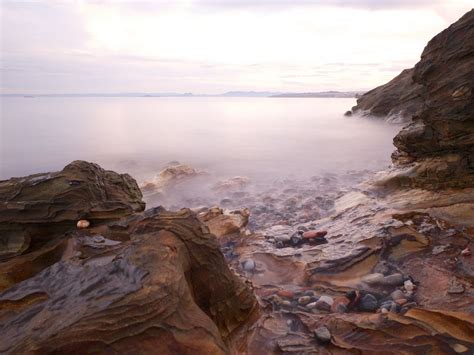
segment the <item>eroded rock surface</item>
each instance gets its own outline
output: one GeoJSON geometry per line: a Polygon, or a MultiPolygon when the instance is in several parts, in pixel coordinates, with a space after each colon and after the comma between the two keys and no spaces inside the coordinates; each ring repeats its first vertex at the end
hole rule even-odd
{"type": "MultiPolygon", "coordinates": [[[[128,195],[135,189],[125,190],[130,186],[136,187],[134,180],[111,172],[104,173],[116,182],[113,190],[103,186],[102,194],[92,195],[96,200],[84,200],[83,194],[62,185],[74,176],[74,181],[80,180],[79,187],[84,186],[86,180],[104,184],[103,170],[96,165],[82,162],[76,162],[65,168],[66,173],[78,167],[87,179],[79,180],[77,174],[70,175],[55,173],[53,181],[42,180],[46,185],[59,184],[59,196],[68,196],[63,210],[57,205],[57,213],[50,215],[33,214],[35,223],[47,224],[50,217],[52,222],[87,217],[94,222],[89,229],[76,229],[74,224],[65,226],[66,232],[62,234],[56,233],[45,243],[27,248],[21,255],[0,261],[0,353],[85,353],[101,352],[124,353],[132,351],[143,353],[198,353],[209,354],[228,353],[235,333],[256,310],[255,298],[250,287],[229,270],[216,239],[191,211],[168,212],[159,207],[142,213],[132,213],[144,207],[139,195],[128,195]],[[122,218],[111,221],[110,216],[118,217],[117,210],[108,211],[103,208],[111,197],[122,197],[121,202],[112,200],[110,206],[120,206],[119,211],[126,211],[122,218]],[[122,185],[126,178],[128,185],[122,185]],[[130,196],[128,202],[123,196],[130,196]]],[[[56,190],[45,189],[43,185],[28,184],[28,196],[40,196],[43,201],[54,201],[56,190]]],[[[9,182],[14,186],[17,181],[31,181],[27,178],[9,182]]],[[[26,219],[18,211],[20,223],[26,219]]]]}
{"type": "Polygon", "coordinates": [[[352,108],[352,112],[367,115],[382,117],[391,122],[401,123],[402,122],[410,122],[412,118],[420,112],[423,103],[422,96],[424,87],[414,82],[413,76],[414,68],[404,70],[396,77],[386,84],[376,88],[367,92],[357,99],[357,105],[352,108]]]}

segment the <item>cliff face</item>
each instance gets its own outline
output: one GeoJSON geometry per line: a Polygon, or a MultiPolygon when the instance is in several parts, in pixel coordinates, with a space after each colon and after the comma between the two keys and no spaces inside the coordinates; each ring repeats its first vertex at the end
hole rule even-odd
{"type": "Polygon", "coordinates": [[[357,105],[352,108],[352,111],[364,115],[370,115],[380,117],[385,117],[388,121],[397,122],[409,122],[420,110],[422,106],[422,100],[421,96],[423,91],[423,87],[413,81],[413,68],[403,71],[396,77],[386,84],[378,87],[362,95],[357,101],[357,105]]]}
{"type": "Polygon", "coordinates": [[[375,115],[391,115],[395,112],[404,112],[412,121],[393,139],[397,150],[392,156],[394,165],[404,170],[396,176],[400,183],[407,186],[434,189],[448,187],[474,187],[474,10],[471,10],[455,23],[432,39],[427,45],[422,54],[421,59],[415,68],[407,70],[385,85],[368,92],[359,99],[354,111],[364,110],[375,115]]]}
{"type": "Polygon", "coordinates": [[[8,180],[1,183],[0,205],[3,216],[0,220],[3,257],[0,261],[0,353],[104,353],[188,353],[223,354],[229,352],[228,343],[232,333],[247,319],[256,306],[256,301],[251,289],[229,270],[216,239],[191,211],[186,209],[173,213],[157,208],[141,212],[145,208],[137,184],[131,177],[104,170],[95,164],[78,161],[69,165],[61,172],[8,180]],[[84,229],[76,228],[74,218],[89,218],[91,227],[84,229]]]}
{"type": "Polygon", "coordinates": [[[424,49],[420,62],[414,67],[413,78],[415,83],[423,87],[423,106],[419,114],[414,117],[413,122],[404,128],[394,139],[394,144],[398,149],[393,156],[394,162],[401,165],[413,163],[414,175],[413,184],[430,188],[446,187],[465,187],[474,185],[474,98],[473,94],[474,82],[474,10],[471,10],[455,23],[432,39],[424,49]]]}

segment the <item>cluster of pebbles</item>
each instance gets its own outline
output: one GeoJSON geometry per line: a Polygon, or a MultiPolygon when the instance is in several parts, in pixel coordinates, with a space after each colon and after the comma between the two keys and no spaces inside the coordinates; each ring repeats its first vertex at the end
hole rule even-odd
{"type": "Polygon", "coordinates": [[[390,312],[399,313],[404,313],[413,305],[414,293],[416,286],[412,280],[408,279],[403,281],[403,285],[397,288],[387,296],[381,296],[375,293],[370,293],[364,290],[352,290],[341,296],[333,296],[325,294],[318,295],[315,291],[311,290],[298,291],[280,290],[268,296],[262,299],[272,305],[274,311],[284,311],[291,312],[298,311],[316,313],[327,312],[332,313],[363,312],[369,312],[386,313],[390,312]]]}

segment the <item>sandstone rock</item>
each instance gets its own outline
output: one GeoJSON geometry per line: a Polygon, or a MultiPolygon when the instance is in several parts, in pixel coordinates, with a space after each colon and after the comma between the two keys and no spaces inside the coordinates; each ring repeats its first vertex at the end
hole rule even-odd
{"type": "Polygon", "coordinates": [[[214,209],[216,208],[199,213],[199,219],[209,228],[210,232],[218,238],[224,236],[234,233],[239,233],[241,229],[247,226],[249,219],[250,213],[248,209],[237,210],[233,211],[224,211],[220,209],[214,209]]]}
{"type": "Polygon", "coordinates": [[[0,232],[2,239],[0,246],[0,258],[19,254],[25,252],[31,243],[36,245],[52,239],[72,227],[76,226],[77,221],[83,219],[97,223],[115,220],[143,210],[146,204],[142,201],[142,195],[135,180],[127,174],[119,174],[112,171],[106,171],[96,164],[80,161],[74,161],[59,172],[32,175],[20,178],[14,178],[0,182],[0,232]]]}
{"type": "MultiPolygon", "coordinates": [[[[63,220],[66,233],[52,239],[45,243],[35,243],[35,248],[0,264],[0,353],[122,353],[126,352],[147,353],[190,352],[223,354],[231,352],[226,344],[234,331],[248,318],[256,307],[256,300],[251,289],[233,274],[227,266],[216,239],[191,211],[184,209],[176,213],[168,212],[161,208],[155,208],[142,213],[131,213],[144,207],[131,179],[102,169],[96,165],[80,162],[74,163],[63,173],[54,173],[35,186],[28,177],[14,181],[13,186],[25,185],[15,194],[8,194],[10,201],[31,195],[32,204],[19,213],[16,221],[10,211],[0,217],[20,224],[27,220],[38,224],[53,225],[63,220]],[[77,230],[74,225],[78,214],[94,221],[93,228],[77,230]],[[72,183],[72,191],[63,185],[71,171],[82,179],[72,183]],[[51,209],[40,209],[49,200],[51,209]],[[126,217],[111,223],[111,217],[126,217]],[[50,201],[62,201],[56,204],[50,201]]],[[[2,189],[9,184],[2,181],[2,189]]]]}
{"type": "Polygon", "coordinates": [[[365,283],[369,285],[375,285],[382,284],[384,281],[384,275],[380,273],[372,273],[374,274],[369,274],[363,277],[362,278],[361,280],[365,283]]]}
{"type": "Polygon", "coordinates": [[[225,180],[217,182],[213,187],[213,191],[214,190],[218,192],[228,192],[237,191],[241,190],[245,188],[250,184],[250,180],[248,177],[242,176],[237,176],[232,178],[225,180]]]}
{"type": "Polygon", "coordinates": [[[151,181],[146,181],[143,186],[148,193],[160,193],[167,192],[178,186],[183,183],[188,182],[195,178],[204,177],[208,175],[206,172],[199,170],[188,165],[182,164],[174,164],[168,166],[159,172],[157,176],[151,181]]]}

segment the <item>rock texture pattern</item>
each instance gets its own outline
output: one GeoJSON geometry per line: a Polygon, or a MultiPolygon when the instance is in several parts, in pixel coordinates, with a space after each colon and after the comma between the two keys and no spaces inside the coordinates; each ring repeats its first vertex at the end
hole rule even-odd
{"type": "Polygon", "coordinates": [[[406,111],[413,121],[402,129],[393,141],[398,150],[393,155],[394,164],[404,169],[395,174],[395,179],[402,185],[432,189],[450,187],[461,188],[474,186],[474,11],[471,10],[455,23],[432,39],[425,48],[418,64],[414,68],[405,71],[389,83],[373,90],[362,96],[354,110],[366,110],[376,115],[391,115],[395,111],[406,111]]]}
{"type": "Polygon", "coordinates": [[[357,99],[357,105],[352,108],[352,112],[364,115],[368,115],[386,118],[387,121],[394,122],[410,122],[412,118],[420,112],[423,103],[422,94],[424,90],[423,86],[414,82],[413,77],[414,68],[404,70],[396,77],[386,84],[376,88],[367,92],[357,99]]]}
{"type": "Polygon", "coordinates": [[[46,201],[61,201],[49,209],[7,214],[8,222],[22,226],[26,220],[41,224],[65,222],[66,233],[51,234],[45,243],[32,243],[18,256],[0,261],[0,353],[128,353],[132,351],[140,353],[181,353],[224,354],[229,352],[229,342],[233,334],[256,308],[256,301],[250,287],[229,270],[216,239],[191,211],[186,209],[174,214],[158,207],[142,213],[133,213],[144,208],[136,183],[132,178],[105,171],[96,165],[83,162],[74,162],[58,173],[43,175],[40,183],[34,184],[31,177],[2,182],[3,193],[18,204],[24,201],[45,201],[31,204],[36,207],[46,205],[46,201]],[[69,220],[86,217],[93,221],[90,228],[78,229],[69,220]]]}

